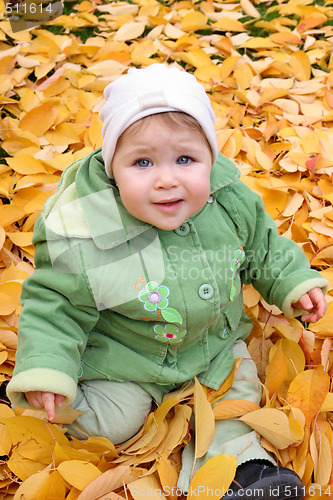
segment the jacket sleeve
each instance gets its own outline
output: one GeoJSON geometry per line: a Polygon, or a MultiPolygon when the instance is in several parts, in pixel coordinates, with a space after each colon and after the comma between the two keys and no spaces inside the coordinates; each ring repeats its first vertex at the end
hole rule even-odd
{"type": "Polygon", "coordinates": [[[288,318],[300,315],[303,311],[295,309],[292,305],[305,293],[315,287],[320,287],[325,294],[328,289],[328,282],[316,270],[312,269],[306,256],[296,243],[285,237],[279,235],[275,222],[266,212],[263,201],[260,197],[239,180],[227,188],[228,205],[232,213],[231,217],[236,225],[239,237],[245,253],[245,259],[240,268],[241,283],[247,284],[251,283],[268,303],[277,305],[288,318]]]}
{"type": "Polygon", "coordinates": [[[47,391],[61,394],[65,396],[64,404],[70,404],[75,398],[82,353],[84,351],[89,333],[98,321],[99,315],[81,264],[77,261],[80,245],[73,246],[65,240],[47,242],[43,225],[40,219],[36,225],[38,234],[35,257],[36,271],[24,281],[21,298],[22,308],[19,320],[18,347],[13,376],[7,387],[7,393],[13,404],[22,407],[30,407],[24,395],[28,391],[47,391]],[[57,258],[49,258],[52,252],[57,258]]]}

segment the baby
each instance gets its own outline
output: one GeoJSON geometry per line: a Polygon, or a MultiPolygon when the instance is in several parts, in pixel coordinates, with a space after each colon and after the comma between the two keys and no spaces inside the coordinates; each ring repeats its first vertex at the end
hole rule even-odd
{"type": "MultiPolygon", "coordinates": [[[[309,266],[307,258],[294,242],[279,236],[274,222],[265,212],[262,200],[239,180],[240,173],[233,162],[219,153],[214,126],[215,116],[204,88],[190,73],[161,64],[154,64],[144,69],[130,69],[128,73],[106,87],[106,102],[100,113],[103,124],[103,147],[66,168],[56,194],[49,199],[35,226],[34,236],[36,272],[24,282],[16,367],[7,392],[14,405],[46,409],[50,421],[55,418],[55,406],[70,405],[83,412],[69,428],[70,434],[82,439],[89,435],[105,436],[117,445],[135,434],[143,424],[153,401],[160,404],[164,395],[196,377],[209,388],[218,389],[231,371],[235,358],[244,358],[233,386],[225,398],[246,399],[260,404],[261,392],[254,364],[244,342],[253,327],[243,308],[242,284],[252,283],[267,302],[276,304],[288,318],[302,314],[302,320],[315,322],[325,314],[328,282],[309,266]]],[[[301,480],[293,471],[278,467],[269,453],[261,447],[255,432],[241,421],[216,421],[216,432],[207,454],[196,462],[197,468],[214,455],[229,454],[238,457],[237,474],[225,498],[270,498],[270,492],[279,488],[279,499],[300,499],[304,496],[301,480]]],[[[188,491],[194,457],[193,440],[184,449],[178,487],[184,494],[188,491]]]]}

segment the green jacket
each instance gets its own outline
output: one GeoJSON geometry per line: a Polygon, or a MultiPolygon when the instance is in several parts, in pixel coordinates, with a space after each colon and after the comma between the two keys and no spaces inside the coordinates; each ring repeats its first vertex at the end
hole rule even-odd
{"type": "Polygon", "coordinates": [[[67,404],[74,400],[78,380],[98,378],[122,381],[135,381],[156,397],[154,387],[165,385],[167,389],[197,376],[202,383],[217,390],[233,366],[232,345],[237,339],[245,339],[251,330],[251,322],[244,314],[241,284],[252,282],[268,303],[274,303],[288,316],[298,315],[291,305],[305,292],[316,286],[326,289],[327,281],[317,272],[310,269],[307,258],[294,242],[278,235],[275,223],[265,212],[262,200],[239,180],[239,171],[231,161],[221,155],[212,168],[210,196],[202,210],[173,231],[160,230],[134,218],[124,208],[117,190],[105,173],[100,148],[83,160],[79,160],[66,169],[55,195],[49,199],[35,226],[34,236],[36,272],[24,281],[19,329],[19,343],[13,377],[8,386],[8,394],[15,405],[28,406],[23,393],[31,389],[65,394],[67,404]]]}

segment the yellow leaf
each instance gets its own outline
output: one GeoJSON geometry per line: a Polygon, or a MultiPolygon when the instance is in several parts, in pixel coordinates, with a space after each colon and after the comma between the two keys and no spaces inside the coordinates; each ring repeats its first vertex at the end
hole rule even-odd
{"type": "Polygon", "coordinates": [[[107,471],[102,474],[95,479],[90,482],[83,490],[78,497],[77,500],[92,500],[99,499],[103,495],[105,495],[136,479],[137,478],[133,475],[129,466],[118,465],[116,468],[107,471]]]}
{"type": "Polygon", "coordinates": [[[0,205],[0,227],[1,225],[3,229],[9,226],[13,223],[18,221],[25,216],[25,212],[19,207],[14,205],[10,205],[6,204],[7,205],[0,205]]]}
{"type": "Polygon", "coordinates": [[[171,39],[177,40],[178,39],[185,34],[185,32],[174,25],[169,23],[167,23],[164,28],[164,32],[167,37],[171,39]]]}
{"type": "Polygon", "coordinates": [[[195,377],[194,400],[195,428],[195,454],[197,458],[202,457],[206,452],[214,436],[215,428],[215,421],[213,411],[211,405],[207,399],[206,395],[203,388],[197,379],[195,377]]]}
{"type": "Polygon", "coordinates": [[[211,404],[215,403],[219,400],[226,394],[228,393],[231,388],[233,384],[235,375],[236,363],[234,363],[234,365],[231,371],[218,390],[211,393],[209,391],[208,396],[208,398],[211,404]]]}
{"type": "Polygon", "coordinates": [[[158,407],[154,413],[156,425],[160,425],[172,407],[173,407],[179,402],[179,398],[171,398],[166,401],[162,402],[158,407]]]}
{"type": "Polygon", "coordinates": [[[325,373],[322,365],[318,365],[317,367],[311,370],[307,370],[297,375],[291,383],[287,394],[286,399],[291,406],[301,409],[305,416],[306,420],[306,425],[309,427],[324,402],[330,386],[330,379],[327,373],[325,373]]]}
{"type": "Polygon", "coordinates": [[[29,438],[28,440],[20,444],[18,449],[21,456],[35,462],[39,462],[48,465],[52,460],[51,447],[46,444],[45,442],[39,443],[29,438]]]}
{"type": "Polygon", "coordinates": [[[203,66],[208,66],[212,64],[209,56],[206,52],[201,49],[193,49],[188,52],[181,55],[180,57],[186,62],[187,62],[197,68],[199,68],[203,66]]]}
{"type": "Polygon", "coordinates": [[[177,488],[178,474],[175,466],[171,460],[164,455],[162,455],[158,461],[157,469],[161,484],[164,492],[168,494],[166,496],[176,500],[177,498],[176,492],[177,488]]]}
{"type": "Polygon", "coordinates": [[[195,77],[200,80],[204,82],[210,82],[213,80],[217,81],[215,82],[221,81],[221,68],[218,66],[213,64],[209,64],[199,67],[194,73],[195,77]]]}
{"type": "Polygon", "coordinates": [[[70,87],[70,83],[67,79],[62,76],[61,76],[57,78],[57,80],[51,83],[47,87],[44,91],[44,96],[50,98],[62,93],[63,92],[68,88],[70,87]]]}
{"type": "Polygon", "coordinates": [[[252,17],[255,18],[260,18],[261,16],[260,12],[258,11],[250,0],[241,0],[240,3],[241,6],[244,11],[247,15],[252,17]]]}
{"type": "Polygon", "coordinates": [[[5,351],[1,351],[0,354],[0,365],[1,365],[7,360],[8,356],[8,352],[5,351]]]}
{"type": "Polygon", "coordinates": [[[42,486],[39,490],[37,496],[32,500],[61,500],[65,499],[66,492],[66,488],[65,483],[62,477],[58,471],[53,471],[49,476],[46,482],[42,486]]]}
{"type": "Polygon", "coordinates": [[[19,154],[12,158],[7,159],[8,163],[13,170],[23,175],[28,174],[30,175],[40,173],[47,173],[46,169],[41,161],[31,156],[22,154],[22,155],[19,154]]]}
{"type": "MultiPolygon", "coordinates": [[[[291,382],[295,378],[297,374],[301,373],[305,368],[305,357],[303,351],[298,343],[298,340],[294,340],[286,338],[283,338],[277,341],[277,346],[281,345],[284,353],[287,366],[286,382],[291,382]]],[[[274,328],[278,329],[277,326],[274,328]]],[[[277,331],[281,331],[280,329],[277,331]]]]}
{"type": "Polygon", "coordinates": [[[138,22],[132,21],[134,22],[129,22],[120,27],[114,36],[113,40],[116,41],[125,41],[132,40],[139,37],[143,34],[145,27],[145,22],[138,22]]]}
{"type": "Polygon", "coordinates": [[[323,343],[321,353],[321,363],[323,366],[325,371],[328,371],[330,360],[329,362],[329,358],[333,342],[333,339],[329,338],[326,338],[323,343]]]}
{"type": "Polygon", "coordinates": [[[301,51],[297,51],[291,56],[289,61],[290,71],[298,80],[302,81],[306,81],[310,80],[311,74],[311,64],[308,56],[305,52],[301,51]]]}
{"type": "Polygon", "coordinates": [[[24,247],[32,244],[32,238],[33,232],[18,232],[12,233],[8,232],[7,235],[15,245],[22,247],[24,247]]]}
{"type": "Polygon", "coordinates": [[[56,126],[54,130],[51,130],[45,133],[46,139],[52,144],[56,146],[74,144],[80,142],[80,138],[72,124],[68,123],[61,123],[56,126]]]}
{"type": "Polygon", "coordinates": [[[287,364],[281,343],[276,349],[274,354],[266,369],[266,377],[265,384],[269,393],[270,398],[274,396],[284,381],[287,374],[287,364]]]}
{"type": "Polygon", "coordinates": [[[23,481],[25,481],[34,474],[38,473],[44,469],[45,469],[45,464],[27,459],[21,456],[19,452],[19,448],[15,448],[17,449],[13,449],[9,459],[7,463],[8,467],[17,477],[23,481]]]}
{"type": "Polygon", "coordinates": [[[118,456],[117,452],[114,445],[107,438],[100,436],[94,436],[88,438],[84,443],[72,437],[72,442],[74,447],[78,449],[84,449],[92,453],[103,453],[107,452],[109,458],[114,458],[118,456]],[[74,446],[76,442],[77,446],[74,446]]]}
{"type": "Polygon", "coordinates": [[[214,406],[213,411],[215,419],[219,420],[220,419],[228,419],[238,417],[244,415],[244,414],[254,410],[260,409],[259,405],[247,400],[227,399],[219,402],[214,406]]]}
{"type": "Polygon", "coordinates": [[[239,88],[244,90],[249,88],[251,85],[254,75],[252,70],[249,64],[241,64],[237,66],[237,67],[234,71],[234,77],[237,83],[239,88]]]}
{"type": "Polygon", "coordinates": [[[300,442],[303,437],[299,440],[295,439],[291,431],[287,415],[283,411],[273,408],[261,408],[260,410],[256,410],[247,414],[240,418],[240,420],[247,424],[264,437],[278,449],[283,449],[292,444],[298,442],[300,442]]]}
{"type": "Polygon", "coordinates": [[[1,456],[8,456],[10,452],[12,445],[12,444],[8,431],[6,427],[3,423],[0,423],[0,452],[1,456]]]}
{"type": "Polygon", "coordinates": [[[320,412],[332,412],[333,410],[333,393],[331,392],[329,392],[326,396],[324,401],[320,409],[320,412]]]}
{"type": "Polygon", "coordinates": [[[61,475],[69,484],[82,491],[89,483],[101,475],[101,471],[94,465],[92,463],[80,460],[71,460],[62,463],[56,468],[61,475]]]}
{"type": "Polygon", "coordinates": [[[324,13],[316,12],[312,12],[314,13],[308,15],[302,16],[299,23],[297,27],[297,31],[301,34],[307,31],[323,24],[327,22],[327,18],[324,13]]]}
{"type": "Polygon", "coordinates": [[[193,31],[207,29],[207,18],[204,14],[200,12],[195,11],[197,12],[192,11],[185,15],[181,21],[181,28],[186,31],[193,31]]]}
{"type": "Polygon", "coordinates": [[[273,41],[268,38],[257,37],[253,37],[246,41],[242,44],[242,48],[259,49],[272,48],[276,47],[276,45],[273,41]]]}
{"type": "Polygon", "coordinates": [[[287,203],[282,213],[283,217],[289,217],[294,215],[304,202],[304,198],[302,194],[300,193],[294,193],[287,203]]]}
{"type": "Polygon", "coordinates": [[[188,433],[189,429],[189,422],[192,412],[190,406],[186,405],[177,405],[175,408],[175,416],[168,423],[169,428],[167,434],[163,443],[163,448],[166,453],[169,454],[180,444],[188,433]]]}
{"type": "MultiPolygon", "coordinates": [[[[329,302],[328,304],[327,311],[324,317],[319,320],[314,324],[310,324],[309,329],[314,332],[333,335],[333,302],[329,302]]],[[[325,258],[323,254],[324,250],[320,253],[322,256],[322,258],[325,258]]],[[[332,256],[333,254],[333,245],[331,248],[332,256]]]]}
{"type": "Polygon", "coordinates": [[[237,464],[236,458],[232,456],[220,454],[213,457],[206,461],[202,467],[197,471],[191,481],[188,496],[187,495],[188,500],[193,500],[196,498],[200,498],[200,500],[211,499],[220,500],[228,490],[229,487],[235,475],[237,464]]]}
{"type": "Polygon", "coordinates": [[[17,416],[13,418],[2,418],[2,420],[6,425],[9,431],[13,444],[17,444],[28,439],[34,439],[37,443],[45,442],[53,445],[57,441],[61,444],[68,444],[68,440],[64,435],[57,427],[36,418],[21,416],[17,416]]]}
{"type": "MultiPolygon", "coordinates": [[[[15,415],[15,413],[8,405],[4,404],[0,404],[0,422],[1,420],[1,423],[3,418],[14,417],[15,415]]],[[[0,338],[1,343],[3,341],[1,337],[0,338]]],[[[3,332],[5,330],[0,330],[0,332],[3,332]]]]}
{"type": "Polygon", "coordinates": [[[246,30],[245,26],[239,21],[226,16],[221,16],[216,23],[212,24],[211,28],[212,26],[213,31],[224,31],[241,32],[245,32],[246,30]]]}
{"type": "Polygon", "coordinates": [[[0,315],[8,315],[13,313],[19,305],[20,296],[21,292],[21,283],[15,282],[7,282],[3,283],[0,283],[0,315]]]}
{"type": "Polygon", "coordinates": [[[5,241],[6,237],[6,233],[2,226],[0,226],[0,250],[1,250],[5,241]]]}
{"type": "Polygon", "coordinates": [[[57,116],[57,111],[55,106],[53,102],[49,102],[34,108],[30,111],[24,115],[19,124],[19,127],[24,130],[32,133],[39,137],[45,134],[46,131],[49,130],[55,121],[57,116]]]}
{"type": "Polygon", "coordinates": [[[14,496],[14,500],[36,500],[39,492],[43,487],[48,480],[49,476],[49,471],[43,471],[32,475],[25,480],[19,487],[14,496]]]}
{"type": "Polygon", "coordinates": [[[274,33],[269,36],[270,39],[275,43],[276,43],[280,45],[293,45],[293,44],[297,45],[301,43],[300,37],[290,31],[285,32],[285,31],[282,32],[274,33]]]}
{"type": "Polygon", "coordinates": [[[162,500],[166,500],[167,497],[165,496],[157,478],[153,475],[143,477],[137,480],[132,482],[128,485],[128,489],[130,490],[131,494],[135,500],[147,500],[151,499],[162,500]]]}
{"type": "Polygon", "coordinates": [[[329,441],[326,435],[319,428],[315,428],[313,432],[310,439],[310,445],[311,455],[313,459],[314,465],[314,479],[316,483],[323,485],[329,484],[332,468],[332,457],[331,446],[329,441]]]}

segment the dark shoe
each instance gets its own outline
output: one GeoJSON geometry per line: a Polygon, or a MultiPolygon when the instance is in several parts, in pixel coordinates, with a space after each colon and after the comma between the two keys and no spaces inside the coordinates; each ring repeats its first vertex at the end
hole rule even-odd
{"type": "Polygon", "coordinates": [[[286,468],[273,466],[267,462],[262,462],[250,461],[241,465],[237,468],[236,475],[226,494],[222,497],[227,500],[237,499],[256,500],[301,500],[304,496],[304,488],[301,480],[295,472],[286,468]]]}

